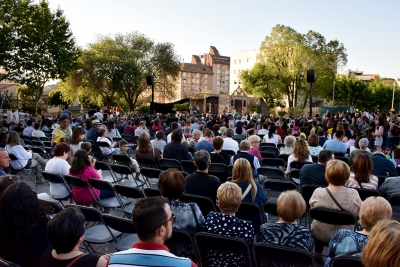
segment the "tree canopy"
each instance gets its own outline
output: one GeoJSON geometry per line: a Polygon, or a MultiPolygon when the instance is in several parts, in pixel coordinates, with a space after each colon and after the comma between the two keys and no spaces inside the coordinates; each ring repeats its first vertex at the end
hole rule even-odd
{"type": "Polygon", "coordinates": [[[146,75],[153,74],[155,78],[155,90],[160,90],[170,99],[174,98],[173,90],[179,76],[180,68],[180,60],[171,43],[158,43],[137,32],[124,35],[120,34],[113,37],[106,36],[100,37],[96,43],[90,44],[88,48],[82,51],[81,55],[78,59],[79,66],[78,70],[70,73],[70,76],[66,79],[66,83],[62,85],[64,95],[70,99],[75,98],[83,91],[88,95],[97,96],[101,95],[101,101],[109,108],[114,104],[115,99],[124,101],[130,111],[133,111],[138,102],[140,97],[146,97],[150,96],[148,92],[149,87],[146,83],[146,75]]]}
{"type": "Polygon", "coordinates": [[[79,52],[69,26],[69,22],[65,18],[62,10],[51,11],[47,1],[43,0],[38,3],[26,0],[6,0],[2,2],[0,12],[0,40],[2,40],[0,47],[0,65],[5,69],[6,73],[3,77],[27,86],[29,92],[36,104],[42,96],[45,83],[52,80],[65,78],[74,67],[79,52]]]}
{"type": "Polygon", "coordinates": [[[308,69],[315,69],[318,77],[316,82],[313,86],[314,91],[314,95],[325,97],[331,89],[334,81],[336,71],[347,64],[347,57],[346,50],[343,45],[337,40],[327,41],[321,34],[310,30],[306,34],[302,34],[287,26],[278,24],[272,30],[270,35],[265,37],[261,45],[257,63],[252,70],[243,71],[240,76],[243,81],[244,89],[246,92],[266,99],[271,106],[279,106],[284,96],[288,99],[289,107],[296,107],[300,96],[302,96],[305,104],[307,100],[309,86],[306,81],[306,73],[308,69]]]}

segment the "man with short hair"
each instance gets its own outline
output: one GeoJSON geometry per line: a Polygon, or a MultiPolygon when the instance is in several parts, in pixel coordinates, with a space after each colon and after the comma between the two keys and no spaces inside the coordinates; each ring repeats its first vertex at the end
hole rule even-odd
{"type": "Polygon", "coordinates": [[[35,129],[32,133],[32,137],[46,137],[45,133],[39,129],[40,127],[40,123],[36,122],[35,124],[34,122],[34,129],[35,129]]]}
{"type": "Polygon", "coordinates": [[[324,143],[323,147],[324,149],[328,149],[334,152],[341,152],[344,154],[346,154],[347,150],[346,144],[342,142],[342,137],[343,139],[344,134],[343,130],[337,130],[335,134],[335,139],[333,140],[328,140],[324,143]]]}
{"type": "Polygon", "coordinates": [[[140,121],[138,128],[135,131],[135,136],[139,136],[141,132],[142,133],[143,132],[148,133],[148,131],[146,127],[146,121],[140,121]]]}
{"type": "Polygon", "coordinates": [[[319,144],[322,148],[323,146],[328,139],[325,136],[325,132],[323,128],[319,128],[317,131],[317,132],[319,139],[319,144]]]}
{"type": "Polygon", "coordinates": [[[32,126],[33,123],[32,120],[28,120],[27,123],[27,127],[24,129],[22,134],[26,136],[30,137],[32,136],[32,132],[35,130],[32,126]]]}
{"type": "Polygon", "coordinates": [[[244,140],[240,142],[240,152],[239,152],[231,157],[230,164],[233,165],[235,161],[239,158],[243,158],[249,161],[250,164],[253,171],[254,176],[255,175],[257,174],[257,170],[260,166],[260,164],[257,157],[254,156],[248,153],[249,148],[250,150],[250,145],[249,141],[245,140],[244,140]]]}
{"type": "Polygon", "coordinates": [[[361,139],[360,139],[358,144],[359,144],[360,149],[354,149],[350,154],[348,160],[350,166],[351,166],[353,161],[358,154],[366,154],[372,157],[373,153],[369,151],[368,146],[369,142],[367,138],[363,138],[361,139]]]}
{"type": "Polygon", "coordinates": [[[123,119],[120,119],[117,126],[116,127],[120,134],[120,136],[123,132],[124,134],[124,123],[123,119]]]}
{"type": "Polygon", "coordinates": [[[69,106],[67,105],[65,105],[63,110],[62,114],[67,114],[69,117],[71,121],[72,118],[72,113],[69,109],[69,106]]]}
{"type": "Polygon", "coordinates": [[[103,121],[104,120],[104,116],[102,112],[100,112],[100,108],[97,108],[96,111],[98,112],[94,113],[94,114],[93,116],[99,120],[103,121]]]}
{"type": "Polygon", "coordinates": [[[226,136],[228,136],[224,139],[223,150],[231,150],[235,152],[236,153],[239,149],[239,147],[237,141],[233,140],[232,137],[234,136],[234,132],[233,129],[229,129],[231,128],[227,129],[226,136]]]}
{"type": "Polygon", "coordinates": [[[214,151],[214,147],[212,143],[211,144],[210,139],[213,135],[211,130],[206,130],[203,136],[203,140],[196,143],[195,146],[195,151],[205,150],[209,152],[210,153],[214,151]]]}
{"type": "Polygon", "coordinates": [[[0,148],[0,175],[5,175],[6,173],[4,169],[9,167],[11,159],[10,158],[8,153],[4,148],[0,148]]]}
{"type": "Polygon", "coordinates": [[[327,181],[325,179],[325,175],[326,165],[329,160],[334,159],[334,153],[330,150],[325,149],[321,151],[318,155],[318,163],[310,164],[306,164],[301,168],[299,176],[300,184],[301,187],[306,184],[315,185],[323,187],[327,187],[328,185],[327,181]]]}
{"type": "Polygon", "coordinates": [[[136,231],[140,241],[133,244],[132,248],[124,251],[116,252],[111,256],[108,265],[110,267],[143,266],[161,266],[192,267],[196,266],[190,259],[176,256],[169,252],[169,248],[163,244],[172,237],[172,225],[175,220],[175,216],[171,211],[170,207],[164,199],[151,197],[138,200],[132,213],[132,217],[133,225],[136,231]]]}
{"type": "Polygon", "coordinates": [[[208,168],[211,164],[210,155],[206,150],[201,150],[196,152],[194,158],[194,164],[197,168],[197,171],[191,174],[186,177],[186,184],[185,193],[204,196],[211,199],[215,202],[216,198],[217,190],[221,183],[219,179],[214,176],[210,176],[208,173],[208,168]]]}

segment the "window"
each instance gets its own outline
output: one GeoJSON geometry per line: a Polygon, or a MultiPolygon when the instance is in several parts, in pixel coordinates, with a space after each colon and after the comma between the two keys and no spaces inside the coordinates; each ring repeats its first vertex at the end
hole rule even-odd
{"type": "Polygon", "coordinates": [[[251,58],[247,58],[247,63],[249,63],[253,60],[251,58]]]}
{"type": "Polygon", "coordinates": [[[217,73],[219,74],[220,73],[220,69],[217,69],[217,73]]]}
{"type": "Polygon", "coordinates": [[[217,85],[220,85],[220,81],[217,81],[217,85]]]}
{"type": "Polygon", "coordinates": [[[204,89],[207,90],[207,86],[208,85],[204,86],[204,89]]]}
{"type": "Polygon", "coordinates": [[[217,68],[221,68],[221,65],[217,64],[217,68]]]}
{"type": "Polygon", "coordinates": [[[217,75],[217,80],[221,79],[220,78],[220,75],[217,75]]]}
{"type": "Polygon", "coordinates": [[[238,73],[236,72],[238,71],[234,70],[234,74],[238,73]]]}
{"type": "Polygon", "coordinates": [[[184,71],[182,74],[183,77],[186,77],[186,73],[184,71]]]}
{"type": "Polygon", "coordinates": [[[246,107],[246,100],[243,100],[243,107],[246,107]]]}
{"type": "Polygon", "coordinates": [[[231,100],[231,107],[235,106],[234,105],[234,100],[231,100]]]}
{"type": "Polygon", "coordinates": [[[229,70],[225,70],[225,74],[229,75],[229,70]]]}
{"type": "Polygon", "coordinates": [[[186,84],[186,79],[185,80],[184,78],[183,83],[186,84]]]}
{"type": "Polygon", "coordinates": [[[240,58],[239,60],[239,64],[240,64],[242,60],[240,58]]]}
{"type": "Polygon", "coordinates": [[[234,62],[234,64],[237,64],[237,59],[235,59],[234,62]]]}
{"type": "Polygon", "coordinates": [[[183,89],[186,89],[186,87],[187,86],[183,85],[183,89]]]}
{"type": "Polygon", "coordinates": [[[234,80],[234,84],[237,84],[237,82],[238,81],[234,80]]]}

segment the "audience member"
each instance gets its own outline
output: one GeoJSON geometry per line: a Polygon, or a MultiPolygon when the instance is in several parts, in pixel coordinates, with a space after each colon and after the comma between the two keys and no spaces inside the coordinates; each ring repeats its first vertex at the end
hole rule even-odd
{"type": "Polygon", "coordinates": [[[164,148],[164,152],[163,154],[164,158],[175,159],[179,161],[186,160],[190,160],[187,147],[181,143],[182,137],[182,131],[178,129],[176,129],[170,134],[171,138],[171,142],[167,144],[164,148]]]}
{"type": "MultiPolygon", "coordinates": [[[[136,149],[136,157],[147,158],[149,159],[153,159],[156,164],[158,165],[159,159],[163,157],[158,149],[153,147],[150,141],[150,137],[148,133],[146,132],[141,132],[138,137],[138,145],[136,149]]],[[[147,167],[154,168],[154,166],[147,165],[145,164],[141,164],[140,167],[147,167]]]]}
{"type": "Polygon", "coordinates": [[[31,136],[34,137],[39,137],[37,138],[43,137],[47,137],[44,132],[40,130],[40,123],[36,122],[35,124],[34,122],[34,131],[33,131],[31,136]]]}
{"type": "Polygon", "coordinates": [[[312,162],[312,158],[309,151],[308,146],[305,140],[300,139],[296,141],[294,145],[293,154],[288,157],[287,168],[285,174],[289,175],[291,168],[290,166],[291,162],[295,161],[304,162],[312,162]]]}
{"type": "Polygon", "coordinates": [[[97,119],[96,119],[91,122],[92,123],[92,127],[87,131],[85,135],[85,139],[90,140],[94,142],[97,142],[98,134],[98,132],[102,123],[97,119]]]}
{"type": "Polygon", "coordinates": [[[136,160],[130,157],[129,156],[127,152],[128,148],[128,143],[126,140],[122,139],[119,142],[119,146],[120,150],[115,154],[118,155],[124,155],[129,157],[131,161],[130,165],[128,162],[128,164],[124,161],[117,161],[115,162],[119,165],[123,165],[128,167],[132,169],[131,170],[137,173],[140,171],[139,165],[138,164],[136,160]]]}
{"type": "Polygon", "coordinates": [[[216,196],[217,190],[220,185],[220,181],[217,177],[208,175],[208,168],[211,164],[210,157],[209,153],[205,150],[201,150],[196,152],[194,158],[194,165],[197,167],[197,171],[191,174],[186,177],[186,184],[185,193],[190,194],[199,195],[207,197],[214,201],[216,200],[216,196]]]}
{"type": "Polygon", "coordinates": [[[318,155],[323,149],[319,144],[319,140],[317,135],[312,133],[311,133],[308,138],[308,146],[310,153],[311,156],[318,156],[318,155]]]}
{"type": "Polygon", "coordinates": [[[163,154],[163,151],[166,144],[167,143],[163,140],[165,136],[165,132],[162,130],[158,131],[157,131],[155,135],[155,139],[154,139],[150,141],[152,146],[160,151],[161,154],[163,154]]]}
{"type": "Polygon", "coordinates": [[[250,145],[249,141],[245,140],[244,140],[240,142],[240,151],[236,154],[232,156],[230,162],[232,166],[236,160],[240,158],[244,158],[245,159],[250,163],[254,176],[257,175],[257,170],[260,166],[260,164],[257,158],[257,157],[254,156],[248,153],[249,148],[250,150],[250,145]]]}
{"type": "Polygon", "coordinates": [[[350,153],[348,160],[350,167],[353,163],[353,161],[355,157],[359,154],[366,154],[371,157],[372,157],[373,153],[369,151],[368,145],[369,143],[367,138],[361,138],[358,143],[360,148],[361,149],[355,149],[352,151],[350,153]]]}
{"type": "Polygon", "coordinates": [[[170,250],[163,243],[172,237],[172,225],[175,220],[175,216],[171,211],[170,206],[166,203],[164,199],[151,197],[138,200],[132,213],[132,217],[133,225],[136,231],[140,241],[133,244],[132,248],[128,250],[115,253],[112,255],[108,263],[108,267],[122,267],[127,266],[127,264],[134,266],[141,266],[144,264],[148,266],[163,266],[167,262],[169,266],[196,266],[190,259],[178,257],[168,251],[170,250]],[[144,252],[146,257],[145,264],[143,261],[144,252]]]}
{"type": "Polygon", "coordinates": [[[257,135],[252,135],[248,137],[248,141],[250,144],[250,148],[248,151],[249,154],[255,156],[259,161],[260,163],[262,160],[262,158],[259,147],[260,147],[260,137],[257,135]]]}
{"type": "Polygon", "coordinates": [[[223,147],[224,150],[231,150],[235,152],[236,153],[239,149],[239,147],[237,141],[233,140],[232,137],[234,136],[234,132],[233,129],[228,128],[226,132],[226,138],[224,138],[224,142],[223,147]]]}
{"type": "Polygon", "coordinates": [[[4,175],[6,174],[6,170],[5,169],[9,168],[11,159],[10,158],[8,153],[4,148],[0,148],[0,175],[4,175]]]}
{"type": "Polygon", "coordinates": [[[203,135],[202,141],[200,141],[195,144],[195,151],[205,150],[209,152],[210,153],[214,151],[214,149],[211,138],[213,137],[213,134],[211,130],[206,130],[203,135]]]}
{"type": "Polygon", "coordinates": [[[353,168],[353,172],[351,172],[349,179],[345,185],[346,187],[359,188],[369,189],[376,190],[378,187],[379,180],[376,176],[372,174],[373,170],[373,162],[370,156],[366,154],[362,153],[357,155],[354,159],[353,168]]]}
{"type": "Polygon", "coordinates": [[[374,168],[373,170],[373,174],[377,176],[398,176],[395,166],[389,159],[387,159],[383,152],[379,151],[376,151],[371,158],[372,158],[374,168]]]}
{"type": "Polygon", "coordinates": [[[346,144],[342,142],[343,137],[344,133],[343,130],[337,130],[335,134],[334,140],[328,140],[324,143],[323,147],[324,149],[328,149],[334,152],[340,152],[344,154],[346,154],[347,150],[346,144]]]}
{"type": "Polygon", "coordinates": [[[71,158],[72,158],[76,151],[80,149],[81,149],[82,140],[84,139],[85,132],[84,128],[80,127],[76,127],[73,131],[70,145],[71,151],[71,158]]]}
{"type": "Polygon", "coordinates": [[[100,149],[104,155],[108,155],[115,154],[119,151],[119,148],[114,148],[114,147],[116,144],[116,142],[111,142],[109,138],[106,137],[106,129],[99,129],[98,132],[98,137],[96,141],[97,142],[103,142],[108,144],[108,147],[104,146],[99,146],[100,149]]]}
{"type": "Polygon", "coordinates": [[[230,156],[227,151],[222,151],[224,140],[225,139],[220,136],[218,136],[213,139],[213,141],[214,151],[210,153],[211,161],[213,163],[218,163],[228,165],[226,166],[230,165],[230,156]]]}
{"type": "MultiPolygon", "coordinates": [[[[69,125],[70,121],[69,115],[67,114],[61,114],[61,116],[59,118],[60,125],[54,128],[54,130],[52,132],[52,137],[51,142],[53,146],[54,142],[56,144],[62,141],[63,138],[66,142],[67,140],[65,140],[67,136],[71,137],[72,135],[72,129],[69,125]]],[[[95,141],[96,141],[96,139],[92,140],[95,141]]],[[[68,140],[69,143],[71,141],[69,140],[68,140]]],[[[85,138],[88,139],[90,138],[85,138]]]]}
{"type": "Polygon", "coordinates": [[[318,163],[312,164],[307,164],[303,166],[300,170],[299,178],[301,187],[304,185],[315,185],[319,186],[324,187],[328,186],[328,182],[326,181],[325,176],[326,165],[329,160],[334,159],[334,155],[332,151],[325,149],[320,152],[318,156],[318,163]]]}

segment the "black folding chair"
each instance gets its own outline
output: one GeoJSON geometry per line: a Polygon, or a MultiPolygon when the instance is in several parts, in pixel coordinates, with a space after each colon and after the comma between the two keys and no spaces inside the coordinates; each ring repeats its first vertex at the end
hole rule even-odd
{"type": "Polygon", "coordinates": [[[342,152],[334,152],[335,159],[338,157],[345,157],[345,154],[342,152]]]}
{"type": "Polygon", "coordinates": [[[330,262],[330,267],[364,267],[364,266],[361,261],[361,259],[356,257],[344,255],[340,255],[332,258],[330,262]]]}
{"type": "Polygon", "coordinates": [[[161,158],[163,159],[159,159],[159,163],[161,170],[166,170],[170,168],[175,168],[179,170],[180,171],[184,171],[184,170],[181,164],[178,160],[174,159],[161,158]]]}
{"type": "Polygon", "coordinates": [[[222,149],[222,151],[228,153],[230,157],[236,154],[236,152],[232,150],[228,150],[222,149]]]}
{"type": "Polygon", "coordinates": [[[311,162],[304,162],[296,161],[292,161],[290,164],[290,169],[296,169],[300,170],[303,166],[309,164],[314,164],[311,162]]]}
{"type": "Polygon", "coordinates": [[[9,157],[11,160],[16,162],[20,168],[16,169],[13,168],[11,164],[10,165],[10,169],[12,174],[17,174],[21,179],[22,180],[28,180],[32,181],[37,187],[36,179],[32,168],[25,167],[20,161],[18,157],[11,153],[9,153],[9,157]],[[25,177],[24,175],[25,173],[25,177]]]}
{"type": "MultiPolygon", "coordinates": [[[[67,175],[62,176],[64,177],[65,181],[69,184],[72,189],[72,187],[85,188],[89,192],[92,197],[94,202],[98,200],[99,197],[97,196],[96,192],[95,192],[89,187],[87,182],[81,178],[73,176],[67,175]]],[[[82,204],[84,203],[79,203],[72,194],[72,196],[77,204],[82,204]]]]}
{"type": "Polygon", "coordinates": [[[314,155],[311,156],[312,158],[313,163],[318,163],[318,156],[312,156],[314,155]]]}
{"type": "Polygon", "coordinates": [[[148,188],[144,188],[144,193],[146,196],[147,197],[157,197],[161,196],[161,194],[158,188],[154,188],[150,187],[148,188]]]}
{"type": "Polygon", "coordinates": [[[287,166],[289,156],[291,155],[288,154],[279,154],[278,158],[282,159],[285,163],[285,166],[287,166]]]}
{"type": "Polygon", "coordinates": [[[121,177],[117,178],[110,168],[109,165],[104,162],[100,161],[96,161],[94,167],[96,170],[109,171],[110,175],[108,176],[109,175],[105,176],[103,172],[102,179],[103,181],[107,181],[111,183],[117,183],[121,181],[122,179],[121,177]]]}
{"type": "Polygon", "coordinates": [[[122,135],[121,133],[121,138],[125,140],[129,143],[135,144],[133,143],[135,143],[134,140],[134,136],[130,133],[123,133],[122,135]]]}
{"type": "Polygon", "coordinates": [[[276,148],[277,146],[273,143],[265,143],[261,142],[260,145],[260,151],[262,147],[271,147],[276,148]]]}
{"type": "Polygon", "coordinates": [[[307,220],[310,228],[311,221],[310,223],[309,214],[310,206],[309,202],[315,190],[316,189],[320,187],[321,186],[316,185],[312,185],[306,184],[301,187],[301,191],[300,192],[306,204],[306,215],[304,216],[305,220],[305,225],[307,225],[307,220]]]}
{"type": "Polygon", "coordinates": [[[140,169],[141,171],[142,176],[144,176],[149,186],[152,187],[155,185],[159,184],[158,183],[159,175],[163,172],[159,169],[151,168],[146,168],[144,167],[140,169]],[[157,182],[155,183],[151,183],[150,180],[151,179],[156,179],[157,182]]]}
{"type": "Polygon", "coordinates": [[[272,158],[276,158],[276,154],[272,152],[262,151],[260,151],[260,153],[262,157],[262,159],[272,158]]]}
{"type": "Polygon", "coordinates": [[[77,206],[85,217],[86,222],[89,223],[85,230],[84,241],[83,243],[85,247],[91,254],[96,252],[90,244],[102,244],[113,241],[115,237],[118,237],[122,235],[122,232],[108,228],[106,225],[102,224],[102,220],[100,211],[95,208],[91,207],[81,206],[77,206]]]}
{"type": "Polygon", "coordinates": [[[198,261],[198,257],[195,248],[194,242],[190,234],[184,230],[174,229],[173,228],[172,237],[165,242],[165,244],[169,249],[171,253],[179,257],[185,257],[190,258],[193,262],[197,262],[198,261]]]}
{"type": "Polygon", "coordinates": [[[261,167],[257,169],[258,176],[259,175],[266,176],[268,180],[269,179],[273,179],[284,180],[285,178],[284,170],[283,172],[281,169],[276,168],[262,167],[261,167]]]}
{"type": "Polygon", "coordinates": [[[103,141],[98,141],[96,142],[98,146],[100,149],[100,150],[102,157],[102,161],[108,160],[106,161],[111,161],[111,156],[114,154],[110,153],[108,154],[104,153],[102,149],[100,148],[108,148],[112,150],[113,150],[107,142],[103,141]]]}
{"type": "Polygon", "coordinates": [[[183,202],[189,203],[192,202],[197,204],[202,213],[204,217],[206,217],[210,211],[216,211],[216,207],[215,207],[213,202],[210,198],[202,196],[189,194],[185,194],[179,199],[183,202]]]}
{"type": "Polygon", "coordinates": [[[394,195],[390,197],[389,196],[388,202],[389,202],[391,206],[393,211],[392,218],[393,219],[399,221],[400,221],[400,195],[394,195]]]}
{"type": "Polygon", "coordinates": [[[191,174],[195,172],[196,172],[197,168],[194,164],[194,161],[192,160],[182,160],[181,163],[183,170],[188,173],[191,174]]]}
{"type": "Polygon", "coordinates": [[[268,197],[268,202],[276,202],[276,201],[280,194],[281,193],[288,190],[296,190],[297,188],[295,184],[291,182],[287,181],[284,181],[267,179],[264,183],[263,186],[265,192],[266,190],[266,194],[268,197]],[[270,198],[269,195],[272,195],[273,198],[270,198]]]}
{"type": "Polygon", "coordinates": [[[358,191],[360,197],[362,201],[366,200],[368,197],[375,196],[380,196],[380,193],[376,190],[367,189],[359,188],[353,188],[357,191],[358,191]]]}
{"type": "Polygon", "coordinates": [[[20,265],[13,263],[2,258],[0,258],[0,267],[20,267],[20,265]]]}
{"type": "Polygon", "coordinates": [[[279,158],[263,158],[262,161],[261,165],[265,167],[273,167],[277,168],[282,167],[282,169],[285,165],[285,161],[279,158]]]}
{"type": "Polygon", "coordinates": [[[277,206],[275,202],[265,202],[263,205],[263,210],[266,214],[270,214],[275,216],[279,216],[277,212],[277,206]]]}
{"type": "MultiPolygon", "coordinates": [[[[140,168],[145,167],[150,168],[159,169],[159,165],[154,161],[155,160],[151,158],[137,157],[136,158],[136,159],[140,168]]],[[[114,158],[115,160],[115,157],[114,158]]]]}
{"type": "Polygon", "coordinates": [[[293,263],[293,266],[314,266],[315,262],[313,254],[306,250],[301,249],[297,249],[286,246],[273,245],[264,243],[258,243],[253,246],[253,251],[255,258],[255,266],[269,266],[268,262],[279,265],[291,266],[293,263]]]}
{"type": "Polygon", "coordinates": [[[117,193],[122,196],[131,200],[131,204],[125,206],[123,210],[127,216],[131,216],[133,210],[135,205],[136,200],[141,198],[145,198],[145,197],[144,193],[140,190],[136,188],[129,187],[129,186],[120,185],[116,184],[118,185],[114,185],[114,188],[117,193]]]}
{"type": "Polygon", "coordinates": [[[45,147],[31,147],[32,152],[35,153],[39,154],[43,159],[49,159],[51,158],[47,151],[45,147]]]}
{"type": "Polygon", "coordinates": [[[47,137],[39,137],[39,140],[44,141],[50,142],[51,140],[47,137]]]}
{"type": "Polygon", "coordinates": [[[384,183],[387,177],[388,176],[377,176],[378,178],[378,188],[384,183]]]}
{"type": "Polygon", "coordinates": [[[339,156],[335,156],[335,159],[340,160],[344,162],[348,165],[349,164],[348,159],[349,158],[347,158],[343,156],[344,157],[339,156]]]}
{"type": "Polygon", "coordinates": [[[260,151],[263,152],[270,152],[275,154],[275,158],[278,157],[279,153],[280,154],[279,148],[278,150],[274,144],[274,147],[265,146],[260,148],[260,151]]]}
{"type": "Polygon", "coordinates": [[[139,241],[135,228],[134,228],[131,220],[130,219],[122,218],[106,214],[102,214],[101,217],[105,225],[110,228],[116,231],[121,232],[127,234],[131,234],[127,236],[118,240],[117,239],[115,235],[111,235],[113,236],[114,244],[115,249],[119,251],[126,250],[130,249],[132,246],[132,244],[139,241]]]}
{"type": "Polygon", "coordinates": [[[252,260],[252,255],[249,244],[241,238],[234,237],[230,237],[207,233],[200,232],[195,234],[194,238],[196,250],[200,258],[199,259],[202,267],[206,267],[213,263],[212,259],[207,258],[207,253],[211,250],[220,254],[225,254],[231,258],[234,257],[237,259],[237,266],[254,266],[252,260]]]}
{"type": "Polygon", "coordinates": [[[227,180],[229,176],[229,170],[227,165],[219,163],[211,163],[208,170],[209,175],[212,175],[218,177],[221,183],[221,184],[227,181],[227,180]]]}
{"type": "MultiPolygon", "coordinates": [[[[40,201],[49,207],[52,213],[50,214],[56,214],[63,210],[64,208],[64,206],[59,204],[61,203],[61,204],[63,203],[59,202],[58,202],[47,200],[38,200],[40,201]]],[[[1,267],[1,263],[0,265],[1,267]]]]}
{"type": "MultiPolygon", "coordinates": [[[[335,225],[353,225],[354,227],[354,231],[356,230],[356,226],[357,220],[356,216],[351,213],[347,211],[336,210],[323,208],[311,208],[309,211],[310,218],[317,221],[328,224],[335,225]]],[[[315,246],[324,246],[328,247],[329,243],[319,240],[313,235],[314,242],[315,246]]]]}
{"type": "Polygon", "coordinates": [[[110,182],[105,181],[97,179],[89,178],[89,182],[92,187],[102,191],[108,191],[113,193],[115,197],[111,197],[97,200],[97,204],[101,207],[106,208],[125,208],[125,204],[126,206],[132,202],[128,199],[120,198],[118,194],[115,192],[114,188],[110,182]]]}
{"type": "Polygon", "coordinates": [[[239,218],[244,220],[251,221],[255,233],[259,232],[259,229],[261,225],[265,223],[266,219],[266,217],[263,211],[261,210],[260,210],[259,206],[253,203],[243,202],[242,202],[238,210],[235,215],[239,218]]]}
{"type": "Polygon", "coordinates": [[[62,204],[62,200],[65,200],[71,197],[72,197],[72,193],[71,189],[66,181],[65,181],[63,176],[56,173],[47,172],[43,171],[41,175],[45,178],[44,179],[51,183],[61,185],[63,185],[66,189],[68,193],[66,196],[62,197],[58,197],[51,194],[50,194],[52,198],[58,201],[62,207],[65,207],[63,203],[62,204]]]}
{"type": "Polygon", "coordinates": [[[145,184],[145,182],[144,182],[139,179],[139,175],[135,175],[129,167],[123,165],[111,164],[110,167],[112,171],[116,174],[118,174],[122,177],[121,178],[127,177],[127,180],[120,182],[120,184],[133,187],[137,187],[139,188],[144,186],[145,184]],[[134,181],[128,180],[129,176],[132,176],[133,180],[134,181]]]}

